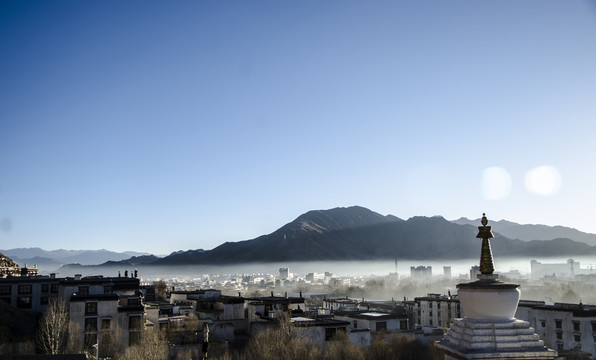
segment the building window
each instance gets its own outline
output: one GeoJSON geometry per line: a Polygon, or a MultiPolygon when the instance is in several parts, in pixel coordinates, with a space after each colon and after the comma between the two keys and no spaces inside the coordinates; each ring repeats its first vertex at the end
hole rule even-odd
{"type": "Polygon", "coordinates": [[[581,342],[581,334],[574,334],[574,341],[577,342],[581,342]]]}
{"type": "Polygon", "coordinates": [[[138,315],[134,315],[129,317],[129,330],[141,330],[142,322],[142,316],[138,315]]]}
{"type": "Polygon", "coordinates": [[[85,308],[85,314],[88,315],[96,315],[97,313],[97,302],[87,302],[85,308]]]}
{"type": "Polygon", "coordinates": [[[595,335],[596,333],[596,322],[591,322],[592,331],[595,335]]]}
{"type": "Polygon", "coordinates": [[[89,293],[89,286],[79,286],[78,290],[78,294],[81,295],[88,295],[89,293]]]}
{"type": "Polygon", "coordinates": [[[3,295],[11,295],[11,285],[0,285],[0,296],[3,295]]]}
{"type": "Polygon", "coordinates": [[[579,332],[580,330],[580,322],[576,321],[574,321],[573,324],[573,330],[579,332]]]}
{"type": "Polygon", "coordinates": [[[355,320],[353,320],[353,328],[356,329],[358,328],[358,322],[355,320]]]}
{"type": "Polygon", "coordinates": [[[556,331],[556,339],[558,340],[562,340],[562,331],[556,331]]]}
{"type": "Polygon", "coordinates": [[[141,340],[142,334],[142,332],[138,331],[140,332],[130,332],[129,335],[129,346],[133,346],[139,344],[141,340]]]}
{"type": "Polygon", "coordinates": [[[563,343],[559,342],[557,344],[557,349],[558,351],[562,351],[564,350],[563,343]]]}
{"type": "Polygon", "coordinates": [[[110,330],[111,324],[111,319],[107,318],[101,320],[101,329],[102,331],[106,331],[110,330]]]}
{"type": "Polygon", "coordinates": [[[104,294],[111,294],[112,292],[112,286],[110,285],[105,285],[104,288],[104,294]]]}
{"type": "Polygon", "coordinates": [[[138,306],[139,304],[139,298],[129,298],[128,301],[128,305],[131,306],[138,306]]]}
{"type": "Polygon", "coordinates": [[[97,318],[93,317],[91,318],[85,318],[85,332],[88,333],[93,333],[97,332],[97,318]]]}
{"type": "Polygon", "coordinates": [[[546,327],[546,320],[540,320],[541,327],[544,328],[546,327]]]}
{"type": "Polygon", "coordinates": [[[433,317],[433,313],[431,309],[429,312],[429,316],[428,314],[429,317],[433,317]]]}
{"type": "Polygon", "coordinates": [[[44,293],[48,293],[49,289],[49,284],[42,284],[41,287],[41,292],[44,293]]]}
{"type": "Polygon", "coordinates": [[[400,320],[400,329],[403,330],[407,330],[407,322],[408,324],[407,320],[400,320]]]}
{"type": "Polygon", "coordinates": [[[48,303],[48,298],[47,296],[44,296],[40,297],[40,304],[43,305],[47,305],[48,303]]]}
{"type": "Polygon", "coordinates": [[[329,341],[333,339],[337,334],[337,329],[335,328],[325,328],[325,341],[329,341]]]}
{"type": "Polygon", "coordinates": [[[18,293],[21,294],[31,294],[32,292],[32,285],[19,285],[18,288],[18,293]]]}
{"type": "Polygon", "coordinates": [[[51,293],[58,293],[58,284],[51,284],[51,293]]]}
{"type": "Polygon", "coordinates": [[[31,297],[18,297],[17,300],[17,306],[18,308],[27,309],[31,309],[32,307],[32,301],[31,297]]]}
{"type": "Polygon", "coordinates": [[[377,322],[376,323],[376,331],[385,331],[387,330],[387,326],[386,321],[379,321],[377,322]]]}
{"type": "Polygon", "coordinates": [[[558,329],[562,329],[562,320],[558,319],[555,319],[555,328],[558,329]]]}

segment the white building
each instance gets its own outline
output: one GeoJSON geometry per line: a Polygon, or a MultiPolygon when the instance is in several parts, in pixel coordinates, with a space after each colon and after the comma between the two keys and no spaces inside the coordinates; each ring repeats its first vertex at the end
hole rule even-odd
{"type": "Polygon", "coordinates": [[[454,319],[463,317],[463,315],[459,301],[456,296],[433,294],[429,294],[425,297],[416,297],[414,300],[414,307],[413,312],[416,328],[433,328],[433,327],[446,330],[454,319]]]}
{"type": "Polygon", "coordinates": [[[367,329],[373,332],[393,332],[408,331],[408,317],[387,313],[368,311],[339,311],[334,314],[334,318],[337,320],[349,322],[349,329],[367,329]]]}
{"type": "Polygon", "coordinates": [[[536,260],[532,260],[530,264],[531,266],[531,279],[540,279],[546,277],[554,277],[558,279],[562,279],[573,280],[575,276],[582,273],[580,269],[580,263],[573,260],[574,259],[570,259],[565,263],[542,263],[536,260]]]}
{"type": "Polygon", "coordinates": [[[596,357],[596,306],[590,305],[556,303],[553,305],[538,304],[529,304],[524,311],[517,311],[521,319],[530,322],[546,345],[558,350],[560,352],[577,352],[579,351],[589,353],[592,357],[596,357]]]}

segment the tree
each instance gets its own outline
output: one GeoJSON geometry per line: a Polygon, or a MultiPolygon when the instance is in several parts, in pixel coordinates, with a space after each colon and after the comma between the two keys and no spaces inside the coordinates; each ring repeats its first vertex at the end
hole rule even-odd
{"type": "Polygon", "coordinates": [[[168,343],[163,333],[157,329],[148,329],[144,331],[139,343],[126,349],[123,359],[126,360],[167,360],[169,355],[169,348],[168,343]]]}
{"type": "Polygon", "coordinates": [[[51,298],[47,310],[40,320],[37,336],[37,343],[42,352],[49,354],[63,354],[66,347],[66,343],[68,335],[69,321],[68,307],[63,299],[55,298],[51,298]]]}
{"type": "Polygon", "coordinates": [[[158,280],[153,283],[157,300],[165,300],[166,296],[167,287],[167,283],[163,280],[158,280]]]}
{"type": "Polygon", "coordinates": [[[107,329],[102,329],[101,334],[99,345],[99,349],[98,353],[100,358],[117,358],[119,354],[121,354],[124,347],[121,340],[122,338],[122,329],[116,324],[110,324],[110,327],[107,329]]]}

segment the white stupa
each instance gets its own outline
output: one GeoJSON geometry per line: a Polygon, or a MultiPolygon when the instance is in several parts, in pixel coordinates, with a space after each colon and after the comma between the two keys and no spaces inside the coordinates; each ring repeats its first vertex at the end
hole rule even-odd
{"type": "Polygon", "coordinates": [[[480,272],[477,281],[458,285],[458,295],[465,317],[455,320],[443,339],[435,344],[437,348],[441,349],[444,353],[446,360],[463,359],[555,359],[557,352],[547,348],[528,322],[516,319],[515,315],[520,297],[519,285],[498,281],[498,275],[493,274],[494,268],[489,239],[494,237],[484,213],[477,237],[482,239],[482,246],[480,264],[480,272]]]}

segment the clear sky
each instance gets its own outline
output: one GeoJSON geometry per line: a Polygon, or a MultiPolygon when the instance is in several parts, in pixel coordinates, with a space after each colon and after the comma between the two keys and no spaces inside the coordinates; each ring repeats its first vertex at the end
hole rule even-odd
{"type": "Polygon", "coordinates": [[[477,218],[485,211],[490,219],[568,226],[596,234],[596,4],[592,1],[441,1],[329,1],[1,1],[0,11],[0,248],[24,247],[131,250],[162,254],[181,249],[210,249],[226,241],[246,240],[271,232],[309,210],[358,205],[406,219],[416,215],[477,218]]]}

